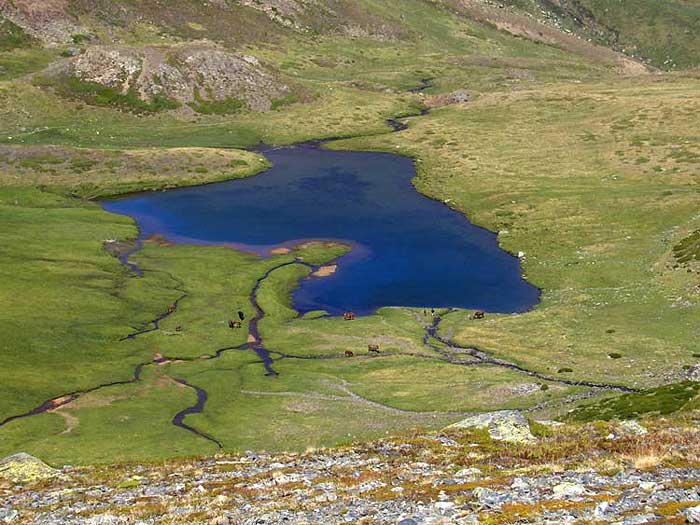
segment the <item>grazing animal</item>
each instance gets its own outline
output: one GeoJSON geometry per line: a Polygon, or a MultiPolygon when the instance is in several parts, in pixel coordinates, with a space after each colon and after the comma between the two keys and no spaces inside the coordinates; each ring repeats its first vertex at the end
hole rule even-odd
{"type": "Polygon", "coordinates": [[[241,321],[245,320],[245,315],[243,311],[239,310],[238,312],[238,316],[241,321]]]}
{"type": "Polygon", "coordinates": [[[235,321],[233,320],[229,320],[228,323],[229,328],[233,329],[235,326],[235,321]]]}
{"type": "Polygon", "coordinates": [[[344,320],[354,320],[355,318],[355,314],[351,312],[345,312],[343,316],[344,320]]]}
{"type": "Polygon", "coordinates": [[[480,310],[477,311],[476,310],[472,316],[472,319],[484,319],[485,317],[485,312],[480,310]]]}
{"type": "Polygon", "coordinates": [[[368,351],[372,353],[380,353],[380,346],[377,344],[369,344],[368,347],[368,351]]]}
{"type": "Polygon", "coordinates": [[[346,352],[345,350],[345,356],[348,357],[354,357],[354,353],[351,351],[347,350],[346,352]]]}
{"type": "Polygon", "coordinates": [[[175,327],[175,331],[177,332],[181,332],[182,330],[182,326],[179,325],[175,327]]]}
{"type": "Polygon", "coordinates": [[[171,304],[168,309],[168,313],[171,314],[175,312],[177,308],[175,304],[171,304]]]}
{"type": "Polygon", "coordinates": [[[232,328],[236,329],[240,329],[242,326],[241,322],[237,321],[234,321],[233,324],[232,328]]]}

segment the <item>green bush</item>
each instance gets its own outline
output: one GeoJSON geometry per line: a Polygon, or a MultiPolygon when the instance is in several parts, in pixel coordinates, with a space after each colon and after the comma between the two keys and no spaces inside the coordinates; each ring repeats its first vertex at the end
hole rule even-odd
{"type": "Polygon", "coordinates": [[[241,110],[245,105],[243,101],[232,97],[226,97],[225,99],[217,100],[207,100],[201,99],[196,93],[196,101],[189,104],[190,106],[195,112],[206,115],[224,115],[233,114],[241,110]]]}
{"type": "Polygon", "coordinates": [[[161,95],[156,95],[149,101],[142,100],[133,88],[126,93],[122,93],[118,89],[97,83],[85,81],[75,77],[62,77],[58,79],[51,79],[43,78],[35,80],[35,84],[54,87],[59,94],[66,97],[77,98],[94,105],[115,107],[139,113],[154,113],[166,110],[177,109],[181,105],[176,101],[161,95]]]}
{"type": "Polygon", "coordinates": [[[585,405],[580,406],[567,415],[567,419],[577,421],[586,421],[636,418],[645,414],[668,414],[679,410],[700,393],[700,383],[686,381],[634,393],[626,394],[585,405]]]}
{"type": "Polygon", "coordinates": [[[0,18],[0,51],[12,50],[13,49],[31,46],[33,42],[32,38],[28,35],[18,26],[6,19],[0,18]]]}

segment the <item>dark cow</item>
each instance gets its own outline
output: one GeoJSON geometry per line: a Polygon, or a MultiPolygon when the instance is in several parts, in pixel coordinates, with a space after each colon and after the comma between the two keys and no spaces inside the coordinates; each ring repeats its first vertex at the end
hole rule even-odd
{"type": "Polygon", "coordinates": [[[352,312],[345,312],[343,316],[344,320],[348,320],[348,321],[356,319],[355,318],[355,314],[352,312]]]}
{"type": "Polygon", "coordinates": [[[175,312],[177,308],[175,304],[171,304],[168,309],[168,313],[171,314],[175,312]]]}
{"type": "Polygon", "coordinates": [[[478,320],[479,319],[484,319],[485,317],[485,312],[480,310],[476,310],[472,316],[472,319],[478,320]]]}
{"type": "Polygon", "coordinates": [[[241,321],[245,320],[245,315],[243,311],[239,310],[238,312],[238,316],[241,321]]]}
{"type": "Polygon", "coordinates": [[[377,344],[369,344],[368,347],[368,351],[371,353],[380,353],[380,346],[377,344]]]}
{"type": "Polygon", "coordinates": [[[346,350],[348,351],[344,351],[346,352],[344,353],[346,357],[354,357],[354,353],[352,351],[346,350]]]}
{"type": "Polygon", "coordinates": [[[177,332],[181,332],[182,330],[182,326],[179,325],[175,327],[175,331],[177,332]]]}

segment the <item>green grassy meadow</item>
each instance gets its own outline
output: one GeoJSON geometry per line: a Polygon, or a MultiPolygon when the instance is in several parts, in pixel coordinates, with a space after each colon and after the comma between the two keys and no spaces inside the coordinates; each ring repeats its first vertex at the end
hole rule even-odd
{"type": "MultiPolygon", "coordinates": [[[[194,386],[208,392],[203,412],[186,417],[186,423],[219,441],[225,450],[301,450],[374,438],[415,428],[440,428],[471,412],[520,408],[533,417],[609,418],[691,407],[697,392],[684,388],[684,368],[700,363],[698,232],[700,228],[700,78],[695,71],[629,74],[610,50],[564,39],[546,43],[420,0],[403,1],[400,17],[392,2],[364,0],[349,15],[367,35],[317,30],[295,33],[250,10],[232,10],[257,22],[229,33],[210,8],[197,10],[190,1],[164,12],[172,34],[156,25],[158,10],[143,9],[145,22],[108,31],[100,25],[89,26],[96,43],[116,34],[126,45],[170,45],[208,30],[211,38],[257,57],[308,92],[307,100],[278,105],[268,113],[172,110],[134,112],[120,104],[92,104],[33,77],[61,55],[62,47],[43,47],[0,19],[0,408],[0,457],[24,450],[54,464],[149,460],[218,453],[218,445],[171,423],[176,414],[198,402],[194,386]],[[427,337],[432,318],[413,308],[385,308],[349,322],[317,312],[299,318],[289,299],[293,290],[312,270],[345,254],[347,246],[315,242],[264,258],[222,247],[173,245],[165,239],[150,239],[129,259],[143,271],[135,275],[106,249],[139,236],[137,226],[128,218],[105,212],[95,200],[137,191],[153,191],[256,175],[270,164],[251,148],[259,143],[286,144],[321,138],[336,139],[326,147],[391,152],[415,159],[415,189],[459,211],[475,223],[498,233],[501,247],[522,257],[524,276],[542,290],[542,303],[528,313],[473,319],[470,311],[443,312],[437,339],[427,337]],[[255,299],[264,313],[258,329],[278,375],[268,376],[260,356],[248,347],[253,291],[259,282],[255,299]],[[657,394],[655,400],[576,385],[576,380],[621,385],[657,394]],[[472,347],[539,375],[476,360],[466,349],[472,347]],[[435,101],[457,89],[469,92],[470,102],[445,106],[435,101]],[[54,410],[1,423],[54,400],[54,410]],[[392,134],[388,118],[404,118],[409,128],[392,134]],[[239,309],[246,314],[240,329],[227,326],[239,309]],[[387,34],[369,31],[378,19],[387,34]],[[380,345],[380,354],[369,353],[369,345],[380,345]]],[[[683,39],[683,53],[694,56],[691,37],[683,39]]],[[[695,16],[689,2],[683,16],[695,16]]]]}

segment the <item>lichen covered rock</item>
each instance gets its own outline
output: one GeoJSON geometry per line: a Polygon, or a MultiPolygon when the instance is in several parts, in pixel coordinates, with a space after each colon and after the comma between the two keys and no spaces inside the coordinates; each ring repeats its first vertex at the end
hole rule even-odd
{"type": "Polygon", "coordinates": [[[474,415],[462,420],[450,426],[450,428],[469,428],[486,429],[492,439],[514,443],[532,443],[537,441],[531,432],[528,421],[522,414],[516,411],[498,411],[474,415]]]}
{"type": "Polygon", "coordinates": [[[14,483],[26,483],[59,477],[63,476],[60,471],[53,468],[42,461],[26,453],[19,453],[0,460],[0,479],[4,479],[14,483]]]}

